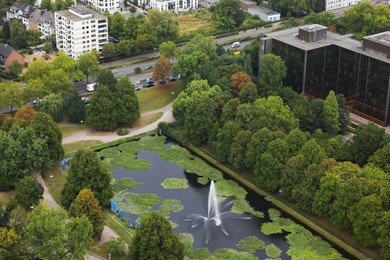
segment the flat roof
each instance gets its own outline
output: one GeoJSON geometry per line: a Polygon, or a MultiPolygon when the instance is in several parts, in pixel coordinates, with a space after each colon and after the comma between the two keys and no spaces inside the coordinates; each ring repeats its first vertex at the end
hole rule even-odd
{"type": "Polygon", "coordinates": [[[254,10],[252,9],[259,11],[264,14],[269,15],[277,15],[281,13],[275,11],[271,9],[266,8],[262,6],[257,6],[255,7],[249,7],[248,10],[250,9],[254,10]]]}
{"type": "Polygon", "coordinates": [[[390,32],[388,31],[384,32],[383,32],[376,34],[364,37],[366,39],[368,39],[375,42],[379,43],[383,45],[390,46],[390,32]]]}
{"type": "MultiPolygon", "coordinates": [[[[265,40],[270,39],[275,39],[300,49],[305,50],[311,50],[327,46],[334,45],[342,47],[350,50],[376,59],[390,64],[390,59],[388,59],[386,54],[366,49],[366,52],[362,48],[362,42],[354,39],[351,39],[349,34],[347,35],[341,35],[327,30],[327,38],[322,39],[312,42],[307,42],[298,38],[299,29],[304,27],[294,27],[289,29],[288,29],[267,34],[267,35],[261,39],[265,40]]],[[[387,32],[389,36],[390,32],[387,32]]]]}
{"type": "Polygon", "coordinates": [[[56,13],[70,20],[75,22],[79,21],[88,20],[94,18],[98,20],[106,19],[107,18],[103,15],[84,6],[79,5],[71,7],[69,9],[81,15],[86,15],[91,14],[92,16],[93,17],[83,18],[72,13],[67,10],[63,10],[55,12],[56,13]]]}
{"type": "Polygon", "coordinates": [[[314,31],[322,30],[323,29],[327,29],[327,27],[317,24],[311,24],[313,25],[309,25],[301,27],[300,28],[300,29],[311,32],[314,31]]]}

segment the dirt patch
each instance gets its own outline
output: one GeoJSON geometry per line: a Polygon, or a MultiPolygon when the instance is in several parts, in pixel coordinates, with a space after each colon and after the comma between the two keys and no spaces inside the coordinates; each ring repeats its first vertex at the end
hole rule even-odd
{"type": "Polygon", "coordinates": [[[11,198],[15,196],[15,191],[13,190],[11,191],[4,191],[0,192],[0,201],[7,203],[9,200],[11,198]]]}

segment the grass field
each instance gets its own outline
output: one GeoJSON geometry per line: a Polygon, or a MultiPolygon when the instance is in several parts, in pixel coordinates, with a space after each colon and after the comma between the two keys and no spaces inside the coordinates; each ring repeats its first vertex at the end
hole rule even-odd
{"type": "Polygon", "coordinates": [[[64,144],[63,145],[63,149],[64,147],[65,154],[69,154],[69,153],[77,151],[77,150],[86,148],[102,143],[101,141],[97,140],[82,140],[84,141],[80,141],[64,144]]]}
{"type": "Polygon", "coordinates": [[[130,126],[135,129],[141,128],[150,124],[156,121],[162,117],[163,113],[161,112],[159,113],[157,113],[150,115],[139,118],[135,123],[130,126]]]}
{"type": "Polygon", "coordinates": [[[64,186],[66,177],[63,175],[57,167],[53,166],[48,173],[46,173],[43,177],[43,178],[48,189],[54,200],[59,204],[61,203],[61,194],[63,187],[64,186]],[[51,175],[54,177],[50,178],[50,176],[51,175]]]}
{"type": "Polygon", "coordinates": [[[198,13],[190,13],[184,14],[177,16],[177,20],[179,21],[179,34],[182,35],[188,34],[195,31],[200,30],[209,31],[213,29],[213,26],[211,22],[211,13],[207,11],[205,11],[205,13],[200,12],[198,13]]]}
{"type": "Polygon", "coordinates": [[[71,135],[85,128],[86,126],[85,124],[81,125],[69,126],[59,124],[60,129],[63,135],[63,137],[66,137],[71,135]]]}
{"type": "Polygon", "coordinates": [[[142,90],[137,92],[137,96],[139,101],[140,109],[141,113],[158,109],[163,107],[167,105],[174,100],[177,96],[183,89],[183,84],[179,80],[174,82],[169,82],[164,86],[160,86],[149,89],[142,90]]]}

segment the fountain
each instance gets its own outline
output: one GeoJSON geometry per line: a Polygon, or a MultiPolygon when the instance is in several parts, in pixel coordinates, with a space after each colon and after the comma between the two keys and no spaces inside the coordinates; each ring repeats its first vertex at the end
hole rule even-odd
{"type": "MultiPolygon", "coordinates": [[[[202,225],[206,235],[205,244],[208,244],[210,240],[210,231],[213,226],[218,228],[221,232],[227,236],[229,236],[229,234],[224,227],[223,223],[222,218],[226,218],[227,216],[231,216],[234,214],[230,211],[224,210],[233,204],[233,200],[225,204],[223,208],[222,207],[222,212],[220,212],[217,194],[216,191],[214,181],[212,180],[210,185],[208,197],[208,208],[207,217],[200,214],[192,214],[182,221],[192,222],[191,229],[202,225]]],[[[250,219],[250,217],[246,216],[234,216],[234,219],[250,219]]]]}

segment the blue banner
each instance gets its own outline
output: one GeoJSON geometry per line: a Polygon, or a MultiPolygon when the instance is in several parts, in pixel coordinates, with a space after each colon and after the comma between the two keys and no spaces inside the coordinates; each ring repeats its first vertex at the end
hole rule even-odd
{"type": "Polygon", "coordinates": [[[116,213],[117,207],[117,205],[115,201],[113,200],[111,200],[111,211],[114,213],[116,213]]]}
{"type": "Polygon", "coordinates": [[[122,220],[124,218],[124,214],[122,208],[120,208],[119,212],[119,216],[122,220]]]}
{"type": "Polygon", "coordinates": [[[131,220],[129,215],[127,218],[127,221],[128,227],[132,227],[132,225],[131,220]]]}

